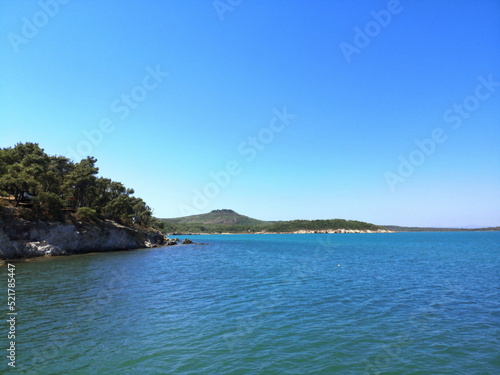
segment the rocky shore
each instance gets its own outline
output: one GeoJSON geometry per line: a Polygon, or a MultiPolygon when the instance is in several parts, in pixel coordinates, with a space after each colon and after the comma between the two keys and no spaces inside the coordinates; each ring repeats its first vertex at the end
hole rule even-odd
{"type": "Polygon", "coordinates": [[[174,245],[178,242],[167,238],[160,232],[152,229],[144,230],[127,227],[108,220],[97,223],[58,223],[35,221],[29,221],[18,219],[0,224],[0,259],[13,259],[60,255],[80,254],[92,252],[102,252],[120,250],[126,250],[174,245]]]}

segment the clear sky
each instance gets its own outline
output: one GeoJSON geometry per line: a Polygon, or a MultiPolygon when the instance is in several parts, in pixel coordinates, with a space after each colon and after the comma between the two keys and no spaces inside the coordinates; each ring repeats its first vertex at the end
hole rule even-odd
{"type": "Polygon", "coordinates": [[[177,217],[225,207],[258,219],[271,220],[344,218],[383,224],[426,226],[500,226],[500,2],[496,0],[406,0],[376,1],[236,0],[148,1],[5,0],[0,2],[0,147],[14,146],[18,142],[36,142],[50,154],[65,155],[76,161],[88,155],[96,156],[101,175],[124,183],[153,207],[157,217],[177,217]]]}

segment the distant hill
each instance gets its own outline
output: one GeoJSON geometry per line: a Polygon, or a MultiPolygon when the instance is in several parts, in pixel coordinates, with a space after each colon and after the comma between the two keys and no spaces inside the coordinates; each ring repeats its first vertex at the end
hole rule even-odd
{"type": "Polygon", "coordinates": [[[363,230],[377,230],[382,228],[373,224],[357,221],[339,219],[325,220],[304,220],[282,221],[263,221],[239,214],[232,210],[228,209],[220,209],[204,214],[168,219],[159,219],[165,223],[165,231],[168,233],[244,233],[267,232],[271,233],[282,232],[292,232],[302,230],[307,230],[318,231],[330,229],[363,230]]]}
{"type": "Polygon", "coordinates": [[[169,219],[163,219],[161,220],[167,223],[178,224],[201,224],[234,225],[243,225],[258,226],[270,224],[272,222],[268,222],[255,219],[239,214],[232,210],[228,209],[218,209],[205,214],[195,215],[169,219]]]}

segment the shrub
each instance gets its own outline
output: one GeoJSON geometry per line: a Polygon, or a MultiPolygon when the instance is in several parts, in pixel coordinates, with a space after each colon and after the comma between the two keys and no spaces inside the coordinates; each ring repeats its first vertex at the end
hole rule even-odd
{"type": "Polygon", "coordinates": [[[61,197],[54,193],[48,192],[42,192],[33,199],[34,209],[37,215],[41,217],[49,219],[62,220],[64,217],[63,209],[64,207],[64,203],[61,197]]]}
{"type": "Polygon", "coordinates": [[[160,231],[165,231],[165,223],[157,219],[155,219],[154,221],[153,219],[152,225],[154,228],[160,231]]]}
{"type": "Polygon", "coordinates": [[[96,210],[93,209],[88,207],[81,207],[77,209],[76,216],[79,221],[88,222],[93,222],[99,220],[98,214],[97,214],[96,210]]]}

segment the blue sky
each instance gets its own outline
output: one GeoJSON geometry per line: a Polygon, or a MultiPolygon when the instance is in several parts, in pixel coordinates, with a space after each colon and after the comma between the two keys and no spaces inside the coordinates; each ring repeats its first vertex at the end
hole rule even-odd
{"type": "Polygon", "coordinates": [[[124,183],[145,199],[159,217],[176,217],[225,207],[264,220],[346,218],[382,224],[425,226],[500,226],[500,2],[495,0],[429,1],[246,1],[77,1],[59,0],[19,1],[9,0],[0,2],[0,148],[27,141],[39,143],[49,154],[65,155],[73,159],[95,156],[102,175],[124,183]]]}

